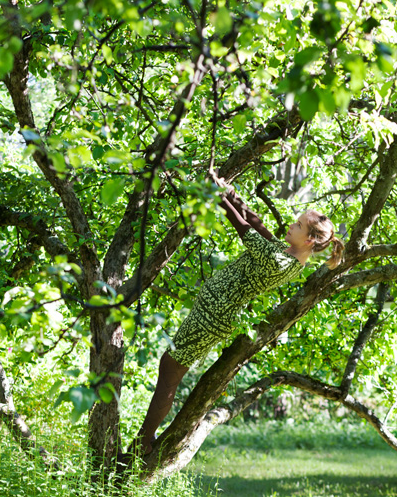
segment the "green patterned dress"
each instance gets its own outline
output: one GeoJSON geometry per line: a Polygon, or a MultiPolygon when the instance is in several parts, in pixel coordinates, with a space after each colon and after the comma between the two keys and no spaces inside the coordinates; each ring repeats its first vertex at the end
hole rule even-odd
{"type": "Polygon", "coordinates": [[[178,362],[183,365],[189,367],[194,363],[203,359],[216,344],[230,336],[233,330],[232,324],[239,310],[253,298],[285,283],[298,276],[303,268],[302,264],[293,256],[285,252],[289,246],[274,237],[269,241],[251,228],[244,235],[242,239],[243,243],[247,249],[239,258],[218,272],[203,285],[191,311],[178,330],[173,340],[175,346],[175,350],[168,349],[169,354],[178,362]]]}

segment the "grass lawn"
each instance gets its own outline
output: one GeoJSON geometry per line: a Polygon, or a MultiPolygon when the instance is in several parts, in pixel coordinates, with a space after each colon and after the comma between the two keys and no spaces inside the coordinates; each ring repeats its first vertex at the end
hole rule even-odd
{"type": "MultiPolygon", "coordinates": [[[[205,442],[193,462],[183,471],[153,485],[136,485],[130,480],[128,489],[120,494],[98,481],[96,485],[91,484],[89,476],[89,466],[83,444],[76,446],[72,454],[66,445],[56,453],[63,458],[55,478],[43,471],[40,458],[31,460],[23,454],[7,432],[0,427],[0,497],[115,497],[126,496],[143,497],[316,497],[375,497],[382,496],[397,497],[397,452],[387,446],[372,428],[363,423],[305,421],[301,423],[265,421],[247,424],[238,420],[233,424],[218,427],[205,442]]],[[[50,440],[43,440],[45,446],[52,447],[50,440]]]]}
{"type": "Polygon", "coordinates": [[[328,435],[325,427],[311,427],[309,422],[306,431],[303,426],[293,427],[279,424],[279,429],[271,441],[265,439],[263,426],[250,426],[243,435],[241,425],[237,428],[225,426],[220,428],[206,443],[197,458],[192,470],[201,476],[201,485],[217,490],[217,495],[228,497],[315,497],[319,496],[332,497],[345,497],[360,496],[365,497],[388,496],[397,496],[397,453],[381,441],[380,437],[363,424],[357,424],[355,428],[343,426],[331,426],[328,435]]]}

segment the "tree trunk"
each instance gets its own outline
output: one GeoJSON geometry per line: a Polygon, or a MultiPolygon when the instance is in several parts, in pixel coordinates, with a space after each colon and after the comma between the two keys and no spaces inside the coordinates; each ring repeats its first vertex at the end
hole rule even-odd
{"type": "Polygon", "coordinates": [[[96,383],[97,391],[110,383],[113,387],[115,392],[110,403],[99,401],[95,404],[91,412],[89,422],[89,449],[94,457],[95,465],[98,469],[101,465],[108,467],[117,447],[119,428],[119,401],[121,390],[122,376],[124,361],[123,332],[120,323],[106,324],[106,317],[105,313],[95,312],[91,317],[91,332],[93,345],[90,352],[90,371],[96,374],[101,379],[96,383]]]}

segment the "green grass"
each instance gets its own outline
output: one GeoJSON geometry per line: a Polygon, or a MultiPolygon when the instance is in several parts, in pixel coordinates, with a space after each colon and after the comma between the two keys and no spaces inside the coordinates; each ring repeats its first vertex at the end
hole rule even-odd
{"type": "MultiPolygon", "coordinates": [[[[69,452],[67,443],[62,448],[54,447],[60,470],[51,472],[45,471],[41,458],[38,454],[33,458],[29,458],[19,448],[4,427],[0,426],[0,497],[163,497],[212,497],[217,493],[212,491],[207,484],[188,471],[174,474],[169,478],[148,485],[140,481],[137,476],[132,477],[125,484],[121,492],[116,489],[112,483],[108,484],[104,483],[103,475],[99,475],[94,483],[91,478],[92,472],[89,462],[86,457],[86,446],[75,447],[75,453],[69,452]]],[[[51,440],[47,437],[44,445],[48,448],[52,447],[51,440]]]]}
{"type": "MultiPolygon", "coordinates": [[[[231,425],[218,427],[206,441],[194,461],[186,470],[156,484],[149,486],[131,480],[121,495],[139,497],[287,497],[376,497],[380,496],[397,497],[397,452],[388,447],[372,428],[362,423],[307,421],[298,423],[266,421],[246,424],[241,420],[231,425]]],[[[43,470],[39,460],[30,460],[20,451],[3,426],[0,430],[0,497],[116,497],[115,489],[100,482],[94,486],[90,481],[90,468],[85,456],[84,437],[73,437],[74,443],[65,438],[64,443],[59,445],[61,435],[54,436],[58,444],[54,449],[61,458],[62,469],[54,478],[43,470]]],[[[52,447],[50,438],[42,442],[47,447],[52,447]]]]}
{"type": "Polygon", "coordinates": [[[370,497],[380,496],[397,497],[397,453],[383,442],[373,429],[362,424],[312,423],[308,422],[296,425],[272,423],[229,426],[222,427],[206,441],[197,458],[194,467],[206,485],[210,485],[220,496],[231,497],[284,497],[288,496],[301,497],[351,497],[355,496],[370,497]]]}

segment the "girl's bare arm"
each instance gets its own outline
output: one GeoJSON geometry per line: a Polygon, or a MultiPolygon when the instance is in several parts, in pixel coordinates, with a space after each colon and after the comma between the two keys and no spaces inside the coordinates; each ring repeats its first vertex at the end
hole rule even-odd
{"type": "Polygon", "coordinates": [[[272,238],[272,234],[263,224],[258,215],[254,212],[239,198],[234,189],[230,188],[227,193],[226,198],[229,202],[237,211],[244,220],[262,236],[269,240],[272,238]]]}

